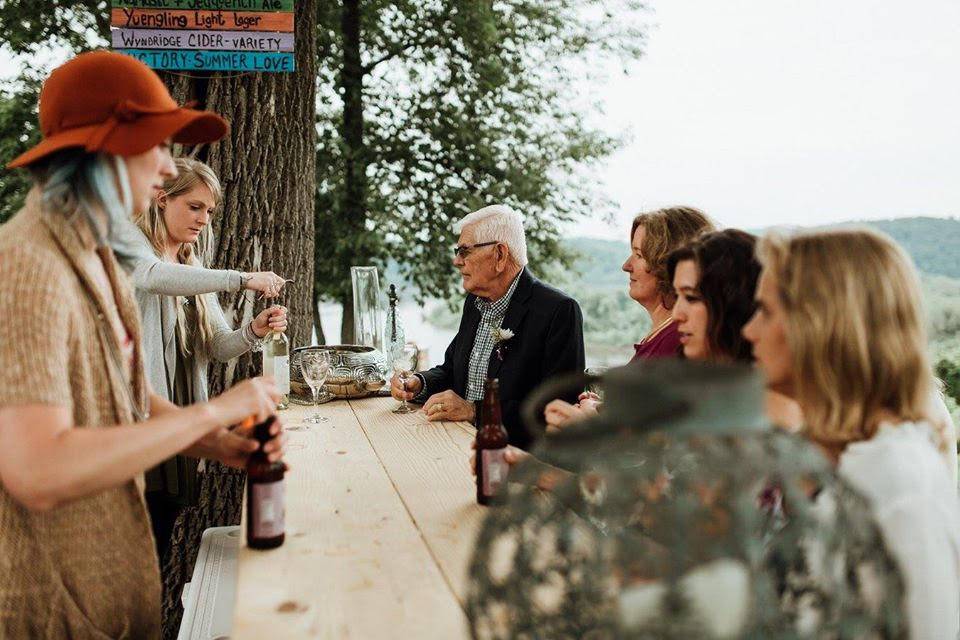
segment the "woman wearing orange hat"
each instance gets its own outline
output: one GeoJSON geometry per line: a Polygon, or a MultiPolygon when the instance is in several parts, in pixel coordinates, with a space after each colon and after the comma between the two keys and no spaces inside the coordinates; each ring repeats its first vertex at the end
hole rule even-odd
{"type": "MultiPolygon", "coordinates": [[[[0,637],[156,638],[160,633],[160,583],[156,556],[143,499],[143,471],[180,452],[242,466],[255,443],[227,430],[250,414],[262,420],[273,413],[278,396],[273,384],[261,378],[245,381],[210,401],[179,409],[150,391],[143,367],[140,324],[133,295],[109,246],[113,226],[138,210],[146,210],[160,185],[175,173],[169,142],[206,143],[224,136],[227,124],[217,115],[177,106],[156,74],[134,58],[102,51],[80,55],[55,70],[45,83],[39,100],[43,141],[7,166],[28,167],[36,180],[23,209],[0,229],[0,304],[13,314],[0,347],[0,554],[0,637]]],[[[279,437],[265,447],[273,459],[283,454],[279,437]]]]}

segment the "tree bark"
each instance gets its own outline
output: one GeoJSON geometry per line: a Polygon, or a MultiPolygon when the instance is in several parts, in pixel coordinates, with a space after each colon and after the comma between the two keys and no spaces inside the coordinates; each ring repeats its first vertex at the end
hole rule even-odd
{"type": "Polygon", "coordinates": [[[342,306],[341,325],[341,344],[355,344],[354,315],[352,289],[344,294],[340,301],[342,306]]]}
{"type": "MultiPolygon", "coordinates": [[[[292,280],[278,301],[289,308],[288,333],[292,347],[309,343],[313,324],[314,230],[314,204],[316,161],[315,107],[317,58],[316,39],[317,0],[298,0],[295,15],[296,73],[211,74],[201,78],[168,74],[166,79],[177,101],[197,99],[202,107],[219,113],[230,122],[229,136],[195,155],[215,169],[224,187],[224,200],[213,221],[216,243],[211,267],[253,271],[270,270],[292,280]]],[[[170,553],[161,561],[164,587],[163,636],[172,640],[177,634],[183,611],[179,601],[184,583],[190,580],[203,531],[209,527],[240,524],[245,473],[213,463],[203,475],[199,505],[185,509],[174,527],[170,553]]],[[[211,365],[209,394],[215,395],[237,381],[260,373],[260,356],[249,353],[230,363],[211,365]]],[[[228,321],[236,328],[249,321],[265,305],[249,292],[221,294],[220,300],[228,321]]]]}
{"type": "MultiPolygon", "coordinates": [[[[341,132],[344,149],[344,185],[340,210],[344,220],[346,237],[357,238],[367,231],[364,227],[367,216],[367,157],[364,145],[363,79],[365,74],[361,56],[361,17],[359,0],[343,0],[341,16],[341,30],[343,46],[343,57],[340,78],[340,89],[344,105],[341,132]]],[[[350,345],[355,342],[352,300],[352,290],[349,280],[340,298],[343,308],[341,328],[341,342],[350,345]]],[[[363,250],[363,243],[357,241],[355,254],[349,264],[366,265],[368,257],[363,250]]]]}

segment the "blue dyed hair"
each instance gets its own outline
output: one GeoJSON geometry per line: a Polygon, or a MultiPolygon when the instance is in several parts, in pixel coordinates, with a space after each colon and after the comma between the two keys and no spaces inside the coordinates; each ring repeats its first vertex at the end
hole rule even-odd
{"type": "Polygon", "coordinates": [[[131,217],[131,196],[126,165],[122,157],[103,153],[91,154],[79,149],[69,149],[53,155],[34,174],[40,184],[42,203],[46,209],[68,215],[78,211],[84,215],[99,245],[104,246],[108,244],[115,220],[131,217]],[[105,213],[107,226],[105,238],[102,225],[97,222],[96,212],[105,213]]]}

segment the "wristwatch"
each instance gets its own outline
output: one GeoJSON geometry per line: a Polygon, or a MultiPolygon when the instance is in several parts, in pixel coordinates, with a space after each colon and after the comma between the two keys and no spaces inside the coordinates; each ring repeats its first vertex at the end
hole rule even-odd
{"type": "Polygon", "coordinates": [[[240,273],[241,283],[241,289],[245,289],[247,285],[252,278],[250,274],[243,272],[240,273]]]}

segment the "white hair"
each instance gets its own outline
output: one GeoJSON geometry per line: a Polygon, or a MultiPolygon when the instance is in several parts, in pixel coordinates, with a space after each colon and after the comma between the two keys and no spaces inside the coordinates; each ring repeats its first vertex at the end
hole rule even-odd
{"type": "Polygon", "coordinates": [[[504,243],[509,249],[511,258],[521,267],[525,267],[527,263],[527,249],[522,216],[511,208],[504,205],[491,205],[468,214],[456,223],[453,228],[454,232],[459,234],[464,228],[469,226],[473,228],[475,233],[474,243],[492,242],[504,243]]]}

